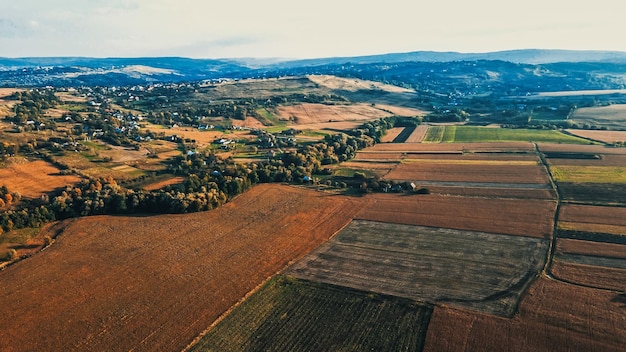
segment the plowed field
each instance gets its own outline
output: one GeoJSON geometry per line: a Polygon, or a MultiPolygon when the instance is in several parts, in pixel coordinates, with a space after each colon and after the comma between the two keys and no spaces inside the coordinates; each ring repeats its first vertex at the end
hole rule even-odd
{"type": "Polygon", "coordinates": [[[65,186],[69,184],[74,184],[80,181],[80,178],[74,175],[59,175],[60,170],[48,162],[42,161],[32,161],[34,162],[13,163],[4,168],[0,168],[0,185],[4,185],[12,192],[19,192],[23,197],[37,198],[44,194],[65,186]]]}
{"type": "MultiPolygon", "coordinates": [[[[552,274],[558,279],[573,283],[597,288],[621,291],[626,293],[626,269],[604,267],[600,266],[580,264],[561,260],[555,260],[552,265],[551,270],[552,274]]],[[[626,304],[626,297],[623,303],[626,304]]]]}
{"type": "Polygon", "coordinates": [[[328,195],[303,189],[276,185],[261,185],[254,188],[219,209],[203,213],[150,217],[90,217],[72,221],[49,249],[0,272],[0,317],[0,350],[4,352],[19,351],[179,351],[243,296],[288,263],[310,252],[350,221],[366,199],[328,195]]]}
{"type": "Polygon", "coordinates": [[[409,195],[387,194],[373,194],[367,197],[374,203],[358,213],[357,218],[367,220],[436,227],[464,230],[527,236],[541,238],[548,238],[553,229],[553,221],[556,205],[554,201],[511,199],[476,198],[438,195],[409,195]]]}
{"type": "Polygon", "coordinates": [[[534,283],[521,301],[518,315],[511,319],[507,319],[464,311],[436,307],[431,318],[424,351],[430,352],[453,351],[601,351],[607,352],[622,351],[626,343],[626,330],[623,325],[626,320],[625,297],[616,293],[577,286],[542,278],[534,283]]]}
{"type": "Polygon", "coordinates": [[[479,182],[487,183],[536,184],[549,184],[549,179],[546,170],[541,166],[532,162],[522,162],[525,164],[519,164],[503,162],[488,162],[490,161],[468,163],[460,160],[456,160],[445,161],[441,160],[435,161],[414,161],[401,163],[388,174],[385,178],[396,180],[417,181],[479,182]]]}
{"type": "Polygon", "coordinates": [[[526,237],[453,230],[356,220],[352,222],[330,241],[292,266],[287,273],[299,278],[408,298],[420,301],[438,302],[505,316],[513,315],[522,292],[543,267],[549,241],[526,237]]]}
{"type": "Polygon", "coordinates": [[[620,235],[626,234],[626,207],[580,205],[568,204],[560,207],[559,222],[559,228],[566,230],[570,230],[588,232],[606,233],[620,235]]]}

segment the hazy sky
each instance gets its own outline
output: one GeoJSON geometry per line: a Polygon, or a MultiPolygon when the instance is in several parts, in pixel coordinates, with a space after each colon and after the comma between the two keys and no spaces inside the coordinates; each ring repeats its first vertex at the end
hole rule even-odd
{"type": "Polygon", "coordinates": [[[9,57],[38,56],[89,56],[100,57],[177,56],[201,58],[248,57],[275,57],[304,58],[361,55],[422,50],[476,52],[532,48],[613,50],[626,51],[626,23],[621,2],[616,0],[530,0],[518,1],[496,0],[385,0],[376,1],[338,0],[104,0],[0,0],[0,56],[9,57]]]}

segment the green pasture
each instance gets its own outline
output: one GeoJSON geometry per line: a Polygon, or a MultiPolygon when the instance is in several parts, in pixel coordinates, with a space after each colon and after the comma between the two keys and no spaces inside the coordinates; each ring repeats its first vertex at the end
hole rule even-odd
{"type": "Polygon", "coordinates": [[[590,144],[590,141],[577,137],[565,134],[559,131],[553,130],[523,129],[496,128],[473,126],[430,126],[424,141],[434,143],[445,143],[492,142],[533,142],[552,143],[575,144],[590,144]]]}

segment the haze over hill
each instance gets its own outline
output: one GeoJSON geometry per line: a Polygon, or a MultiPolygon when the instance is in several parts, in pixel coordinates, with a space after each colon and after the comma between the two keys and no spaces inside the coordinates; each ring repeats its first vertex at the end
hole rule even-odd
{"type": "Polygon", "coordinates": [[[271,59],[197,59],[174,57],[102,58],[72,57],[0,58],[0,86],[28,86],[49,85],[60,86],[83,85],[127,85],[148,83],[269,77],[310,74],[336,74],[382,80],[392,77],[408,77],[431,71],[435,75],[445,73],[438,63],[445,63],[458,67],[460,62],[472,62],[482,68],[480,75],[492,78],[494,71],[499,77],[514,71],[521,75],[563,77],[574,75],[614,74],[618,78],[613,85],[604,88],[622,88],[623,80],[618,79],[626,72],[626,52],[612,51],[585,51],[528,49],[482,53],[467,53],[422,51],[368,56],[323,58],[303,60],[271,59]]]}

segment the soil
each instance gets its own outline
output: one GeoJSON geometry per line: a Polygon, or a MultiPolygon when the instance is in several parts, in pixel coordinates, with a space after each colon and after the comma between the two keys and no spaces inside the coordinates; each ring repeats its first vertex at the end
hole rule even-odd
{"type": "Polygon", "coordinates": [[[47,162],[39,160],[30,162],[15,162],[9,163],[7,167],[0,169],[0,184],[4,185],[8,188],[10,192],[18,192],[22,197],[37,198],[56,189],[64,187],[69,184],[73,184],[78,183],[81,179],[75,175],[61,175],[59,169],[47,162]]]}
{"type": "Polygon", "coordinates": [[[83,218],[71,222],[51,247],[0,272],[0,316],[0,350],[8,352],[52,350],[133,351],[181,350],[230,307],[267,278],[318,246],[343,227],[364,204],[365,199],[330,195],[300,188],[275,185],[261,185],[254,188],[217,210],[197,214],[147,217],[125,217],[103,216],[83,218]]]}

